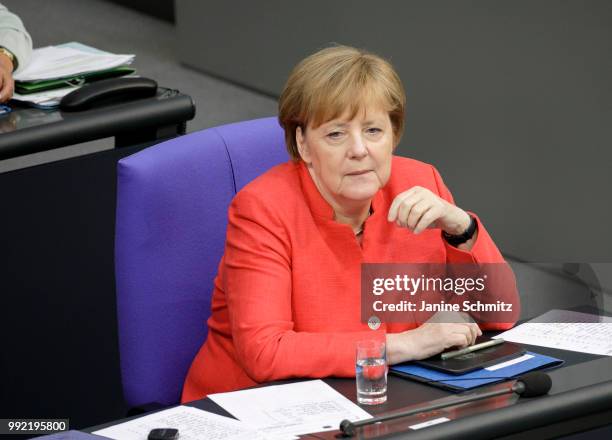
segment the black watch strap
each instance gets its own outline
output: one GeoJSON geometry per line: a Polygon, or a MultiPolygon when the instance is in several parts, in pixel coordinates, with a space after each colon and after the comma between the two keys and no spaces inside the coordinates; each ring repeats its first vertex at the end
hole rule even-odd
{"type": "Polygon", "coordinates": [[[470,215],[471,220],[469,225],[465,232],[459,235],[452,235],[447,233],[443,230],[443,236],[446,241],[453,246],[457,246],[466,242],[471,239],[476,231],[477,227],[477,223],[475,218],[470,215]]]}

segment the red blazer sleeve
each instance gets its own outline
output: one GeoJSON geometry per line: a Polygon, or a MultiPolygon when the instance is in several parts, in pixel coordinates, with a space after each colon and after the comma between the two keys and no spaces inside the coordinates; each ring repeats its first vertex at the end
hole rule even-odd
{"type": "Polygon", "coordinates": [[[236,196],[229,209],[229,220],[225,250],[224,287],[226,294],[232,334],[239,362],[253,381],[262,382],[297,377],[309,377],[313,378],[331,376],[350,377],[355,375],[355,343],[359,340],[369,338],[386,338],[383,331],[372,331],[325,333],[312,333],[295,331],[292,319],[292,292],[291,253],[289,235],[275,212],[255,194],[243,190],[236,196]]]}
{"type": "MultiPolygon", "coordinates": [[[[520,299],[516,285],[516,281],[511,269],[504,259],[501,253],[486,230],[478,216],[471,212],[468,213],[476,219],[477,225],[478,235],[475,242],[470,251],[461,250],[449,244],[443,239],[446,249],[447,263],[499,263],[504,265],[506,269],[503,273],[504,281],[504,287],[499,293],[497,298],[513,305],[512,319],[507,320],[511,322],[491,322],[483,323],[480,327],[486,330],[505,330],[510,328],[515,324],[519,317],[520,313],[520,299]]],[[[438,171],[432,165],[432,169],[437,187],[439,196],[451,203],[455,204],[451,193],[444,183],[438,171]]]]}

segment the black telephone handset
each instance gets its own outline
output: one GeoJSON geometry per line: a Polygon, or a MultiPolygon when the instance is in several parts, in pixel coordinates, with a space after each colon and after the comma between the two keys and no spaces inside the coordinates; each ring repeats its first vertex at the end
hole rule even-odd
{"type": "Polygon", "coordinates": [[[157,91],[157,83],[153,80],[148,78],[134,77],[126,78],[114,78],[96,81],[85,85],[63,97],[60,103],[60,109],[63,111],[77,111],[86,110],[101,105],[116,103],[154,96],[157,91]]]}

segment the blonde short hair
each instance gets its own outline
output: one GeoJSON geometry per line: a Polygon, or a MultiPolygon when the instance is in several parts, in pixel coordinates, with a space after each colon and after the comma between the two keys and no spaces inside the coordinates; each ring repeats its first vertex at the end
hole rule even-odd
{"type": "Polygon", "coordinates": [[[398,144],[404,129],[405,93],[400,78],[390,63],[377,55],[348,46],[334,46],[318,51],[303,60],[292,70],[279,100],[279,121],[285,132],[286,147],[293,160],[299,160],[300,156],[296,142],[296,131],[298,126],[305,130],[310,123],[315,128],[328,121],[335,119],[349,110],[351,119],[368,104],[375,103],[383,106],[389,114],[394,134],[394,147],[398,144]]]}

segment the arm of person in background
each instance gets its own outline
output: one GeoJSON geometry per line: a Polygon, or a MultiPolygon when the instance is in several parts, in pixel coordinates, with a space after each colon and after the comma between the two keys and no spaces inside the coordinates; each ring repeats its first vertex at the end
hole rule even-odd
{"type": "Polygon", "coordinates": [[[0,102],[6,102],[12,97],[14,89],[13,72],[20,68],[26,66],[29,61],[32,50],[32,40],[19,17],[12,13],[4,6],[0,3],[0,49],[0,81],[0,102]]]}

